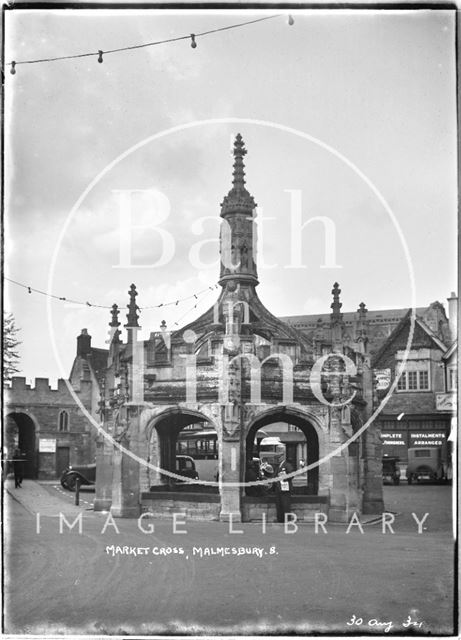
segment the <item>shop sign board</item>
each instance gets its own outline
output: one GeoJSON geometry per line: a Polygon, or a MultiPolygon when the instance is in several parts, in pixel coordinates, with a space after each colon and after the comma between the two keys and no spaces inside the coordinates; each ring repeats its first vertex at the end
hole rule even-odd
{"type": "Polygon", "coordinates": [[[388,369],[383,369],[379,370],[375,369],[374,371],[374,375],[376,382],[376,390],[381,391],[386,389],[390,386],[391,378],[391,368],[386,368],[388,369]]]}
{"type": "Polygon", "coordinates": [[[455,393],[436,393],[436,411],[455,411],[456,409],[457,397],[455,393]]]}
{"type": "Polygon", "coordinates": [[[40,438],[39,443],[39,452],[42,453],[55,453],[56,451],[56,439],[42,438],[40,438]]]}
{"type": "Polygon", "coordinates": [[[405,432],[401,431],[397,432],[391,431],[393,432],[382,432],[381,435],[383,445],[401,445],[406,446],[406,441],[405,432]]]}
{"type": "Polygon", "coordinates": [[[445,443],[446,439],[446,434],[442,432],[410,432],[410,447],[427,446],[441,446],[445,443]]]}

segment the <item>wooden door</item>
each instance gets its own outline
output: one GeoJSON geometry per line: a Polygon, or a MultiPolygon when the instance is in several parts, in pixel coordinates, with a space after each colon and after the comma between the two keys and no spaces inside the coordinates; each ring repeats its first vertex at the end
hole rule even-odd
{"type": "Polygon", "coordinates": [[[69,466],[70,458],[70,447],[57,447],[56,462],[56,477],[60,477],[63,471],[69,466]]]}

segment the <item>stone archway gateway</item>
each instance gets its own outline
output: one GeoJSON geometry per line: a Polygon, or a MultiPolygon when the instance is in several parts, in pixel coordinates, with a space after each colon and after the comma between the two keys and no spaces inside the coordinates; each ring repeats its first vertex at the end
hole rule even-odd
{"type": "Polygon", "coordinates": [[[7,452],[7,458],[12,460],[14,450],[19,448],[24,458],[24,478],[36,479],[37,475],[37,457],[36,430],[35,423],[32,417],[26,413],[22,412],[12,412],[6,415],[5,426],[5,441],[7,452]]]}
{"type": "Polygon", "coordinates": [[[175,510],[196,517],[240,520],[257,519],[269,505],[250,503],[245,495],[245,462],[252,449],[254,436],[259,429],[278,421],[298,428],[306,439],[310,495],[300,496],[299,513],[305,519],[312,517],[313,511],[321,509],[331,520],[348,521],[353,512],[382,512],[381,456],[379,435],[373,423],[355,446],[347,446],[359,423],[364,424],[373,412],[373,380],[367,344],[365,304],[359,306],[354,330],[346,333],[341,310],[339,284],[334,283],[330,318],[318,324],[311,340],[272,314],[259,300],[254,234],[256,203],[245,187],[244,157],[246,150],[240,133],[235,139],[232,187],[221,204],[222,227],[220,237],[221,269],[219,283],[221,291],[215,304],[197,319],[176,332],[153,332],[148,340],[137,340],[140,329],[135,284],[129,290],[126,343],[121,338],[118,306],[113,305],[110,325],[112,338],[101,394],[102,433],[98,442],[95,510],[110,509],[114,516],[137,517],[143,510],[172,514],[175,510]],[[179,492],[172,469],[178,432],[195,421],[213,426],[217,433],[219,482],[206,482],[195,492],[179,492]]]}

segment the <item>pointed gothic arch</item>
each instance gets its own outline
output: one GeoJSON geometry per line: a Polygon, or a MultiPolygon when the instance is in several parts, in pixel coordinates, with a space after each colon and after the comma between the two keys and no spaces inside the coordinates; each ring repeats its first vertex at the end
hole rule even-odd
{"type": "MultiPolygon", "coordinates": [[[[320,440],[319,436],[320,428],[315,425],[316,420],[309,416],[306,412],[299,410],[294,407],[288,407],[284,405],[278,405],[258,415],[249,423],[247,433],[245,440],[245,453],[246,459],[250,459],[257,454],[254,449],[254,443],[257,432],[261,429],[271,424],[280,422],[292,425],[298,427],[305,436],[307,445],[307,457],[306,462],[307,466],[320,460],[320,440]]],[[[319,465],[307,471],[307,492],[311,495],[318,495],[319,485],[319,465]]]]}
{"type": "MultiPolygon", "coordinates": [[[[176,473],[177,440],[179,435],[184,428],[191,425],[201,423],[216,431],[216,426],[210,418],[200,411],[179,406],[169,407],[152,417],[146,424],[145,432],[148,443],[148,460],[161,470],[176,473]]],[[[175,479],[158,471],[149,470],[150,486],[171,485],[177,483],[175,479]]]]}

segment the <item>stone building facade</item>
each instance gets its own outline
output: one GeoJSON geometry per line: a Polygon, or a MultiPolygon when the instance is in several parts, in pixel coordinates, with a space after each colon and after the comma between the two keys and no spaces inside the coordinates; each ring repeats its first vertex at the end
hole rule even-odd
{"type": "Polygon", "coordinates": [[[27,383],[24,377],[13,377],[11,385],[6,391],[4,446],[4,456],[7,460],[13,458],[13,453],[16,448],[20,448],[25,460],[24,469],[26,478],[51,479],[58,478],[69,464],[84,464],[94,461],[96,449],[96,433],[86,413],[98,418],[99,387],[98,379],[107,362],[107,350],[91,348],[91,338],[85,328],[77,339],[77,351],[68,382],[60,378],[57,382],[57,388],[53,390],[47,378],[36,378],[33,386],[27,383]]]}
{"type": "MultiPolygon", "coordinates": [[[[411,326],[411,317],[409,311],[376,354],[374,360],[374,367],[380,371],[388,371],[390,383],[394,381],[397,374],[402,372],[394,392],[379,417],[378,424],[382,434],[384,453],[391,456],[398,456],[404,466],[408,460],[408,449],[414,447],[440,447],[443,461],[448,465],[451,454],[450,438],[455,410],[456,364],[453,357],[455,351],[454,344],[449,348],[427,324],[419,316],[415,319],[413,336],[405,367],[402,363],[411,326]]],[[[377,391],[378,396],[387,392],[383,389],[377,391]]]]}
{"type": "MultiPolygon", "coordinates": [[[[404,469],[408,458],[408,448],[418,446],[441,447],[443,461],[449,465],[452,448],[450,444],[456,424],[457,358],[457,322],[458,298],[454,292],[447,300],[448,316],[441,302],[436,301],[425,307],[416,308],[414,330],[408,358],[398,384],[376,421],[381,433],[384,455],[398,456],[404,469]]],[[[385,396],[393,383],[402,363],[411,327],[411,309],[385,309],[367,312],[364,323],[375,383],[375,404],[385,396]]],[[[321,314],[286,317],[286,321],[312,339],[323,325],[328,322],[328,316],[321,314]]],[[[346,342],[354,334],[358,318],[356,313],[344,313],[346,342]]]]}

